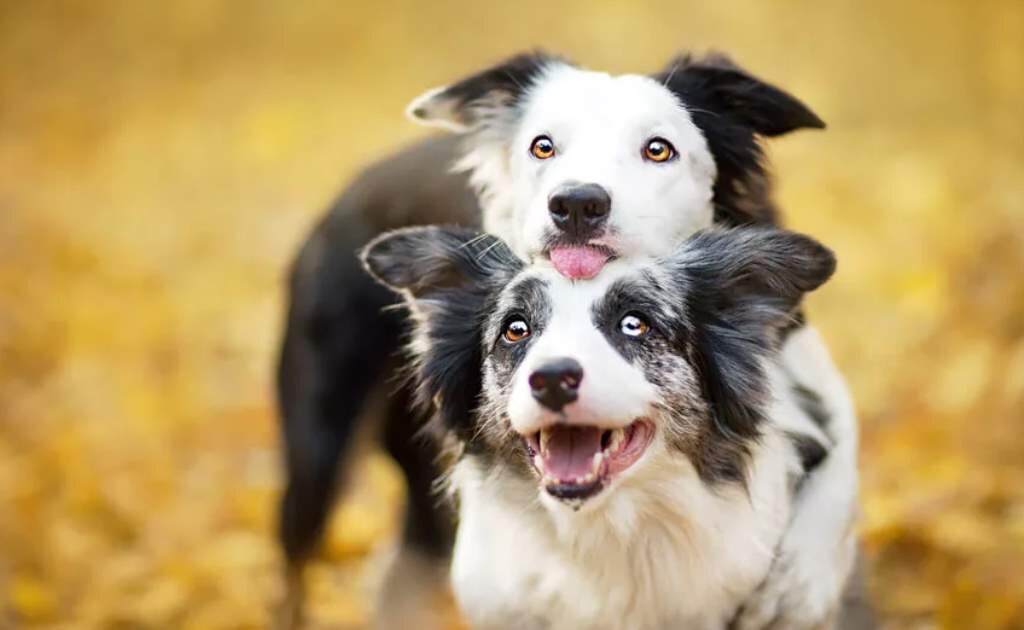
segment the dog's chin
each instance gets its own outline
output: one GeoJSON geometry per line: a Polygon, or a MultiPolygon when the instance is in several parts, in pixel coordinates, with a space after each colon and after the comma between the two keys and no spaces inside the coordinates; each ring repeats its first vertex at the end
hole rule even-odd
{"type": "Polygon", "coordinates": [[[542,490],[555,499],[568,502],[577,507],[600,494],[619,476],[636,464],[644,455],[654,438],[655,426],[649,419],[641,418],[624,427],[610,428],[593,425],[553,425],[524,437],[525,448],[539,477],[542,490]]]}

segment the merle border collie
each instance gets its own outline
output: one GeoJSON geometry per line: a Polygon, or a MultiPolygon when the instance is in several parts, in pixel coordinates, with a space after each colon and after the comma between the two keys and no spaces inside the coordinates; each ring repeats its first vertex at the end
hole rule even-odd
{"type": "Polygon", "coordinates": [[[452,582],[461,608],[478,628],[736,628],[775,563],[788,564],[802,551],[782,545],[802,483],[827,455],[827,440],[815,418],[805,410],[780,357],[780,338],[804,293],[819,287],[834,272],[833,254],[813,239],[788,232],[754,228],[699,233],[665,257],[642,263],[614,260],[596,279],[578,283],[548,265],[527,266],[499,239],[465,230],[430,227],[399,230],[375,239],[363,253],[368,271],[406,298],[416,325],[410,346],[419,402],[437,407],[437,432],[452,435],[456,462],[448,479],[459,506],[459,524],[452,564],[452,582]]]}
{"type": "MultiPolygon", "coordinates": [[[[745,72],[722,55],[680,56],[656,74],[614,76],[585,69],[556,57],[536,52],[518,56],[415,99],[408,112],[414,120],[456,132],[449,136],[433,138],[371,168],[348,188],[306,242],[291,272],[289,313],[279,367],[279,389],[287,469],[287,486],[281,506],[281,534],[294,601],[301,601],[301,568],[315,547],[359,435],[379,430],[382,443],[400,465],[410,488],[397,577],[433,575],[431,567],[447,565],[453,539],[453,515],[437,499],[433,484],[437,474],[438,442],[420,439],[429,411],[414,409],[408,386],[395,388],[391,378],[404,359],[397,351],[409,325],[392,292],[373,281],[356,260],[355,251],[383,231],[408,225],[447,222],[479,227],[502,238],[521,260],[550,267],[558,274],[577,281],[598,280],[610,264],[667,255],[695,231],[712,226],[774,225],[778,223],[760,141],[802,128],[821,128],[822,121],[795,97],[745,72]]],[[[798,314],[784,334],[782,352],[793,387],[820,427],[824,454],[813,475],[802,483],[800,501],[810,506],[795,511],[783,546],[800,546],[808,552],[777,565],[744,615],[767,619],[826,619],[856,555],[851,527],[856,503],[856,421],[846,388],[817,335],[798,314]]]]}

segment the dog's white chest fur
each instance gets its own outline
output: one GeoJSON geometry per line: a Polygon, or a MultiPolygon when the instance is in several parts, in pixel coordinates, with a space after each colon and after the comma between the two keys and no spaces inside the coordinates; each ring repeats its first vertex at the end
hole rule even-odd
{"type": "Polygon", "coordinates": [[[475,628],[577,628],[590,630],[684,628],[722,629],[766,576],[789,517],[786,479],[789,462],[777,454],[785,451],[776,434],[768,432],[755,452],[748,496],[740,488],[713,490],[700,481],[688,462],[669,455],[662,445],[652,445],[656,465],[643,466],[644,474],[623,479],[600,510],[587,504],[578,513],[563,504],[541,505],[536,484],[481,465],[469,456],[454,471],[452,483],[460,501],[460,524],[452,566],[452,581],[459,604],[475,628]]]}

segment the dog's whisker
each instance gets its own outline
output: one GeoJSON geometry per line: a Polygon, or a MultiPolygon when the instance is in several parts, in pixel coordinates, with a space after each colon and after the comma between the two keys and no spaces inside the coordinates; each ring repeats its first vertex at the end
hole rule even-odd
{"type": "Polygon", "coordinates": [[[713,117],[719,117],[719,113],[701,108],[687,107],[687,111],[692,112],[704,113],[713,117]]]}
{"type": "Polygon", "coordinates": [[[488,238],[490,235],[486,233],[481,233],[459,246],[459,249],[463,249],[468,248],[488,238]]]}
{"type": "Polygon", "coordinates": [[[496,247],[501,244],[501,241],[495,239],[495,242],[490,245],[477,255],[477,261],[481,260],[496,247]]]}
{"type": "Polygon", "coordinates": [[[504,73],[520,91],[525,91],[525,86],[522,85],[510,71],[506,70],[505,69],[504,73]]]}
{"type": "Polygon", "coordinates": [[[677,58],[674,62],[669,72],[666,76],[662,83],[663,87],[667,87],[671,81],[677,71],[681,66],[683,62],[683,58],[677,58]]]}

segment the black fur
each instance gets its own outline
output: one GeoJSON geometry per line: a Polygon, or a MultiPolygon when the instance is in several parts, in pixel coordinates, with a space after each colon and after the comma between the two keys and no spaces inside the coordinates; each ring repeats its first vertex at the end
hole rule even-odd
{"type": "Polygon", "coordinates": [[[511,378],[512,374],[524,358],[532,340],[542,332],[550,315],[550,307],[545,296],[546,282],[538,278],[528,277],[510,287],[508,291],[508,301],[516,306],[506,312],[497,312],[490,317],[491,338],[484,338],[485,346],[489,344],[492,354],[501,357],[502,372],[496,376],[503,381],[511,378]],[[512,344],[505,342],[501,337],[506,326],[511,320],[520,318],[530,326],[530,336],[520,342],[512,344]],[[500,324],[495,328],[494,323],[500,324]]]}
{"type": "MultiPolygon", "coordinates": [[[[643,273],[640,278],[624,279],[612,285],[602,300],[595,304],[593,318],[612,346],[629,361],[646,366],[645,374],[652,383],[671,390],[672,368],[658,364],[667,354],[661,344],[668,339],[677,354],[689,357],[699,375],[712,420],[709,425],[692,428],[676,447],[686,452],[703,480],[709,484],[745,481],[746,459],[749,442],[758,436],[767,386],[761,362],[787,330],[803,293],[819,286],[833,273],[835,263],[831,252],[807,237],[772,229],[753,228],[735,231],[709,231],[693,236],[679,252],[667,261],[679,286],[662,287],[657,274],[643,273]],[[622,334],[618,324],[629,313],[639,314],[652,329],[643,339],[622,334]],[[673,310],[666,310],[666,296],[684,296],[685,303],[673,310]]],[[[694,413],[684,395],[672,404],[685,413],[694,413]]]]}
{"type": "Polygon", "coordinates": [[[715,222],[721,225],[778,224],[777,210],[770,197],[770,176],[765,165],[763,151],[756,136],[776,136],[802,128],[824,128],[824,122],[807,107],[793,96],[743,71],[724,55],[712,54],[702,57],[684,53],[670,63],[665,70],[653,76],[678,97],[704,135],[717,166],[717,177],[714,187],[715,222]]]}
{"type": "MultiPolygon", "coordinates": [[[[439,499],[434,490],[435,481],[439,472],[438,464],[443,455],[442,444],[428,436],[430,414],[413,403],[413,392],[404,383],[394,387],[394,392],[388,401],[387,414],[381,444],[399,466],[407,483],[407,504],[402,532],[403,542],[416,551],[443,563],[447,560],[454,541],[455,516],[448,502],[439,499]]],[[[392,373],[399,368],[391,366],[392,373]]]]}
{"type": "MultiPolygon", "coordinates": [[[[517,55],[450,85],[429,100],[434,105],[443,104],[451,113],[457,123],[469,129],[473,129],[486,124],[495,113],[495,106],[512,109],[518,105],[522,96],[533,84],[539,74],[549,65],[556,62],[567,62],[541,50],[517,55]]],[[[431,116],[431,108],[422,104],[410,113],[415,117],[428,120],[431,116]]]]}
{"type": "Polygon", "coordinates": [[[281,539],[288,558],[298,563],[308,555],[323,529],[336,487],[336,463],[351,444],[357,418],[368,396],[376,385],[390,360],[389,354],[379,352],[401,333],[400,319],[393,314],[380,315],[382,308],[394,301],[394,297],[375,284],[354,264],[345,264],[327,251],[327,239],[322,236],[308,242],[292,274],[291,291],[295,297],[288,314],[288,328],[282,352],[278,380],[283,412],[288,421],[283,424],[288,482],[283,500],[280,529],[281,539]],[[345,287],[345,300],[332,299],[336,287],[345,287]]]}
{"type": "MultiPolygon", "coordinates": [[[[705,231],[691,238],[676,263],[685,280],[687,307],[693,333],[693,360],[699,373],[704,395],[711,408],[714,430],[718,439],[709,442],[724,445],[745,445],[758,436],[763,406],[768,393],[761,361],[778,341],[778,329],[784,326],[797,307],[803,294],[818,287],[833,274],[836,259],[829,250],[812,239],[798,234],[776,230],[750,228],[736,231],[705,231]]],[[[708,480],[745,481],[744,460],[731,455],[707,459],[714,467],[701,474],[708,480]]]]}
{"type": "Polygon", "coordinates": [[[821,397],[818,393],[799,383],[794,380],[793,391],[797,398],[799,405],[818,426],[823,430],[828,432],[831,417],[821,397]]]}
{"type": "Polygon", "coordinates": [[[791,432],[787,432],[787,436],[800,458],[803,471],[804,477],[812,472],[821,465],[828,454],[828,450],[820,441],[809,435],[801,433],[791,432]]]}
{"type": "Polygon", "coordinates": [[[383,283],[414,298],[415,308],[422,311],[422,322],[419,332],[431,349],[420,358],[415,368],[417,400],[424,409],[437,404],[437,420],[472,451],[477,443],[473,420],[481,389],[482,330],[497,289],[520,270],[523,263],[497,238],[458,228],[425,227],[402,230],[381,235],[363,249],[362,258],[368,270],[383,283]]]}
{"type": "MultiPolygon", "coordinates": [[[[639,338],[630,337],[623,334],[620,325],[623,318],[630,314],[638,314],[660,337],[668,339],[676,335],[684,335],[685,322],[681,321],[678,313],[667,314],[664,304],[667,288],[661,285],[652,274],[644,273],[642,282],[638,282],[633,279],[622,279],[611,285],[605,295],[592,307],[592,319],[610,343],[627,361],[638,361],[646,352],[646,348],[639,338]]],[[[658,374],[649,375],[657,384],[658,374]]]]}
{"type": "Polygon", "coordinates": [[[691,106],[696,106],[698,98],[701,103],[711,105],[714,112],[730,116],[760,135],[768,137],[777,136],[802,128],[825,128],[825,123],[803,103],[783,90],[753,76],[742,69],[723,53],[713,53],[700,57],[685,53],[669,63],[666,73],[666,85],[690,101],[691,106]]]}
{"type": "MultiPolygon", "coordinates": [[[[279,537],[291,571],[298,571],[317,545],[334,501],[340,475],[343,479],[348,457],[360,427],[361,416],[372,398],[391,395],[396,356],[405,327],[405,313],[384,308],[399,302],[393,293],[377,284],[362,268],[355,252],[377,233],[419,221],[457,221],[473,226],[479,219],[479,207],[463,175],[450,174],[445,168],[457,155],[457,138],[439,135],[367,169],[347,189],[308,238],[291,269],[288,287],[290,302],[277,376],[287,480],[280,508],[279,537]]],[[[412,394],[399,390],[383,418],[385,447],[394,455],[409,484],[410,497],[403,536],[411,547],[430,555],[445,555],[451,536],[450,518],[438,508],[429,487],[436,475],[434,446],[415,439],[421,417],[397,407],[412,394]]]]}

